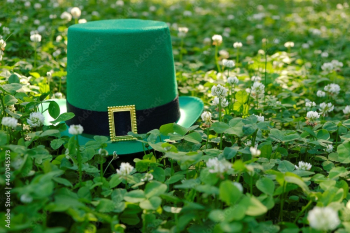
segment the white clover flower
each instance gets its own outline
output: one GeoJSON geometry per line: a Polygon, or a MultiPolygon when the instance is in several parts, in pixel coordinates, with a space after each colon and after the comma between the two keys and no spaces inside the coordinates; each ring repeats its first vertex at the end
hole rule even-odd
{"type": "Polygon", "coordinates": [[[235,66],[235,62],[232,60],[225,60],[224,62],[223,60],[223,65],[228,68],[231,68],[235,66]]]}
{"type": "Polygon", "coordinates": [[[316,103],[315,102],[307,101],[305,104],[306,107],[315,107],[316,105],[316,103]]]}
{"type": "Polygon", "coordinates": [[[333,71],[334,67],[332,63],[324,63],[321,67],[322,70],[329,72],[333,71]]]}
{"type": "Polygon", "coordinates": [[[231,85],[238,84],[239,82],[238,78],[235,76],[231,77],[230,76],[227,80],[227,84],[228,83],[231,85]]]}
{"type": "Polygon", "coordinates": [[[303,43],[302,46],[302,48],[307,49],[311,48],[309,47],[311,46],[307,43],[303,43]]]}
{"type": "Polygon", "coordinates": [[[31,41],[35,42],[38,43],[36,42],[41,42],[41,38],[42,38],[40,34],[34,34],[30,36],[31,41]]]}
{"type": "Polygon", "coordinates": [[[79,19],[78,22],[80,24],[87,23],[87,20],[85,19],[79,19]]]}
{"type": "Polygon", "coordinates": [[[118,159],[119,158],[116,151],[114,151],[113,154],[113,160],[118,159]]]}
{"type": "Polygon", "coordinates": [[[264,96],[264,92],[265,86],[261,83],[256,81],[255,83],[254,81],[254,83],[250,91],[251,91],[251,95],[255,96],[256,97],[262,97],[264,96]]]}
{"type": "Polygon", "coordinates": [[[317,29],[310,29],[310,32],[315,35],[317,36],[321,35],[321,30],[317,29]]]}
{"type": "Polygon", "coordinates": [[[0,51],[0,62],[2,59],[2,57],[4,53],[1,49],[0,51]]]}
{"type": "Polygon", "coordinates": [[[24,4],[25,7],[30,7],[31,3],[28,1],[27,0],[24,4]]]}
{"type": "Polygon", "coordinates": [[[3,29],[2,29],[4,34],[10,34],[10,31],[8,27],[3,27],[3,29]]]}
{"type": "Polygon", "coordinates": [[[257,150],[257,145],[254,147],[250,147],[250,151],[252,156],[255,157],[256,157],[260,156],[261,152],[258,148],[257,150]]]}
{"type": "Polygon", "coordinates": [[[207,124],[210,124],[212,119],[212,114],[210,112],[206,111],[204,111],[201,116],[202,120],[203,121],[207,124]]]}
{"type": "Polygon", "coordinates": [[[37,30],[39,30],[37,31],[41,33],[44,32],[46,29],[46,27],[42,25],[40,26],[39,26],[37,30]]]}
{"type": "Polygon", "coordinates": [[[68,132],[70,133],[68,134],[77,135],[82,134],[83,130],[83,127],[80,125],[71,125],[69,128],[68,132]]]}
{"type": "Polygon", "coordinates": [[[234,48],[240,48],[244,45],[240,42],[235,42],[233,45],[234,48]]]}
{"type": "Polygon", "coordinates": [[[265,51],[261,49],[259,51],[258,49],[258,54],[261,55],[265,55],[265,51]]]}
{"type": "Polygon", "coordinates": [[[228,90],[219,84],[220,85],[214,86],[213,86],[211,90],[211,94],[214,96],[216,96],[220,98],[224,98],[227,94],[227,92],[228,90]]]}
{"type": "Polygon", "coordinates": [[[304,170],[306,171],[311,169],[312,167],[313,166],[309,163],[301,161],[299,161],[298,166],[296,164],[295,167],[297,170],[304,170]]]}
{"type": "Polygon", "coordinates": [[[39,3],[35,3],[34,6],[35,9],[39,9],[43,6],[39,3]]]}
{"type": "Polygon", "coordinates": [[[80,17],[81,15],[81,10],[77,7],[73,7],[71,10],[71,14],[75,19],[80,17]]]}
{"type": "Polygon", "coordinates": [[[318,120],[317,119],[320,117],[319,113],[318,113],[314,111],[311,111],[307,112],[307,118],[312,121],[318,120]]]}
{"type": "MultiPolygon", "coordinates": [[[[229,55],[228,51],[224,50],[220,50],[219,53],[220,57],[224,58],[228,58],[229,56],[229,55]]],[[[223,63],[228,60],[224,59],[223,58],[222,63],[223,63]]]]}
{"type": "Polygon", "coordinates": [[[322,51],[320,50],[316,50],[315,49],[314,54],[318,55],[322,53],[322,51]]]}
{"type": "Polygon", "coordinates": [[[183,14],[185,16],[192,16],[192,12],[190,11],[184,11],[183,14]]]}
{"type": "Polygon", "coordinates": [[[259,76],[252,76],[251,80],[255,82],[260,82],[261,81],[261,77],[259,76]]]}
{"type": "Polygon", "coordinates": [[[187,27],[178,27],[178,32],[181,33],[187,34],[189,30],[187,27]]]}
{"type": "MultiPolygon", "coordinates": [[[[223,98],[221,101],[221,105],[223,109],[224,108],[227,107],[229,103],[228,102],[226,99],[227,98],[223,98]]],[[[217,98],[216,96],[215,98],[217,98]]]]}
{"type": "Polygon", "coordinates": [[[116,3],[116,5],[121,7],[124,6],[124,1],[120,0],[118,0],[116,3]]]}
{"type": "Polygon", "coordinates": [[[264,122],[264,116],[260,116],[253,114],[253,115],[257,117],[257,121],[260,122],[264,122]]]}
{"type": "Polygon", "coordinates": [[[251,146],[252,143],[251,140],[246,140],[248,141],[244,144],[247,146],[251,146]]]}
{"type": "Polygon", "coordinates": [[[295,47],[294,46],[294,42],[287,42],[283,45],[287,48],[295,47]]]}
{"type": "Polygon", "coordinates": [[[72,17],[72,15],[71,14],[67,12],[63,12],[60,17],[62,19],[66,21],[71,21],[72,17]]]}
{"type": "Polygon", "coordinates": [[[339,85],[337,84],[331,83],[333,84],[329,84],[324,87],[324,90],[330,94],[331,95],[338,95],[341,89],[339,85]]]}
{"type": "Polygon", "coordinates": [[[144,178],[141,179],[142,182],[150,181],[153,180],[153,175],[150,173],[146,173],[144,177],[144,178]]]}
{"type": "Polygon", "coordinates": [[[334,107],[332,103],[324,103],[324,102],[320,104],[320,111],[321,115],[325,116],[328,112],[332,112],[334,109],[334,107]]]}
{"type": "Polygon", "coordinates": [[[326,95],[326,93],[320,90],[318,91],[317,92],[317,96],[320,97],[325,97],[326,95]]]}
{"type": "Polygon", "coordinates": [[[61,50],[59,49],[57,49],[57,50],[53,52],[53,56],[56,57],[60,55],[61,54],[61,50]]]}
{"type": "Polygon", "coordinates": [[[33,199],[29,194],[22,194],[20,198],[21,202],[26,203],[30,203],[34,200],[33,199]]]}
{"type": "Polygon", "coordinates": [[[237,182],[233,182],[234,185],[242,192],[243,192],[243,187],[241,183],[237,182]]]}
{"type": "Polygon", "coordinates": [[[217,97],[215,97],[212,103],[212,105],[216,106],[217,105],[219,104],[220,99],[217,97]]]}
{"type": "Polygon", "coordinates": [[[330,55],[326,52],[322,52],[321,54],[322,55],[320,56],[325,58],[329,56],[330,55]]]}
{"type": "Polygon", "coordinates": [[[7,3],[14,3],[14,0],[7,0],[7,3]]]}
{"type": "Polygon", "coordinates": [[[332,144],[328,144],[326,147],[325,151],[329,153],[333,152],[333,145],[332,144]]]}
{"type": "Polygon", "coordinates": [[[326,52],[322,52],[321,54],[322,55],[320,56],[325,58],[329,56],[330,55],[326,52]]]}
{"type": "Polygon", "coordinates": [[[254,42],[254,36],[252,35],[248,35],[246,38],[247,41],[251,43],[252,42],[254,42]]]}
{"type": "Polygon", "coordinates": [[[331,231],[337,228],[337,227],[340,223],[339,217],[337,211],[336,211],[329,207],[321,207],[315,206],[310,212],[309,210],[308,216],[307,218],[311,227],[317,230],[324,231],[331,231]]]}
{"type": "MultiPolygon", "coordinates": [[[[90,14],[97,17],[100,15],[99,12],[95,11],[94,11],[90,14]]],[[[148,13],[148,12],[143,12],[147,14],[147,15],[144,16],[148,16],[148,13]]]]}
{"type": "Polygon", "coordinates": [[[2,39],[0,39],[0,49],[4,50],[6,46],[6,42],[2,39]]]}
{"type": "Polygon", "coordinates": [[[108,151],[105,149],[100,148],[98,152],[99,154],[99,155],[103,156],[107,156],[108,155],[108,151]]]}
{"type": "Polygon", "coordinates": [[[36,25],[40,25],[40,21],[41,20],[35,19],[33,23],[36,25]]]}
{"type": "Polygon", "coordinates": [[[54,98],[57,99],[62,99],[63,98],[63,94],[60,92],[56,92],[58,93],[54,93],[54,98]]]}
{"type": "Polygon", "coordinates": [[[62,36],[60,35],[59,34],[56,38],[56,42],[60,42],[62,40],[62,36]]]}
{"type": "Polygon", "coordinates": [[[120,167],[121,168],[116,170],[118,175],[125,176],[129,175],[133,170],[135,168],[128,163],[126,163],[122,162],[120,166],[120,167]]]}
{"type": "Polygon", "coordinates": [[[276,44],[279,44],[280,42],[281,41],[277,38],[272,41],[276,44]]]}
{"type": "Polygon", "coordinates": [[[341,69],[339,68],[343,67],[343,63],[338,61],[339,60],[332,60],[331,63],[332,63],[334,68],[337,69],[341,69]]]}
{"type": "Polygon", "coordinates": [[[56,19],[57,17],[57,15],[55,14],[50,14],[49,17],[51,19],[56,19]]]}
{"type": "Polygon", "coordinates": [[[18,120],[12,117],[3,117],[2,120],[1,124],[7,127],[12,128],[16,128],[17,126],[18,120]]]}
{"type": "Polygon", "coordinates": [[[220,45],[221,44],[223,39],[221,35],[217,35],[217,34],[213,36],[212,35],[213,45],[220,45]]]}
{"type": "Polygon", "coordinates": [[[345,115],[350,114],[350,105],[348,105],[348,107],[347,105],[343,111],[345,115]]]}
{"type": "Polygon", "coordinates": [[[32,127],[39,127],[43,125],[45,120],[45,118],[42,113],[38,112],[34,112],[30,114],[29,119],[27,119],[27,123],[32,127]]]}
{"type": "Polygon", "coordinates": [[[211,158],[206,162],[206,166],[209,168],[209,172],[212,173],[220,173],[220,174],[228,171],[232,169],[232,165],[227,161],[223,159],[224,160],[218,160],[218,159],[216,156],[215,158],[211,158]]]}
{"type": "Polygon", "coordinates": [[[209,37],[205,37],[207,38],[204,38],[203,43],[207,45],[209,45],[211,43],[211,39],[209,37]]]}
{"type": "Polygon", "coordinates": [[[52,72],[50,71],[47,72],[47,77],[51,78],[52,76],[52,72]]]}

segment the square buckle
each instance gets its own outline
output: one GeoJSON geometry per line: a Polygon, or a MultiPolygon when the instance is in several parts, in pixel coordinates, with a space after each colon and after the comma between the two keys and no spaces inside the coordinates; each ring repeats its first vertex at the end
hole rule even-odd
{"type": "Polygon", "coordinates": [[[116,133],[115,122],[115,118],[114,113],[119,112],[130,112],[131,128],[132,132],[137,134],[136,114],[135,105],[127,105],[123,106],[116,106],[108,107],[108,113],[109,123],[110,135],[111,141],[125,141],[134,140],[138,139],[130,135],[117,136],[116,133]]]}

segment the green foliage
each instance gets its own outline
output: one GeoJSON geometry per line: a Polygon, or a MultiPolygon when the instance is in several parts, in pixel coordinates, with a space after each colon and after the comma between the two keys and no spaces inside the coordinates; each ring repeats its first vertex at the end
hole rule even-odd
{"type": "MultiPolygon", "coordinates": [[[[176,123],[166,124],[145,134],[134,135],[146,150],[131,162],[127,156],[101,155],[99,151],[112,142],[106,136],[95,136],[86,144],[78,146],[79,136],[69,137],[62,134],[67,128],[64,122],[74,117],[74,113],[62,113],[55,99],[66,93],[67,60],[66,55],[67,27],[73,25],[75,20],[68,22],[60,18],[61,13],[73,6],[71,1],[59,1],[56,8],[51,1],[40,1],[41,8],[27,7],[17,1],[0,1],[0,34],[7,44],[0,52],[0,109],[1,119],[13,116],[19,123],[12,128],[2,123],[0,132],[1,188],[11,187],[11,228],[0,228],[0,232],[168,232],[251,232],[314,233],[321,232],[311,227],[307,217],[314,206],[332,208],[340,219],[340,224],[327,232],[350,232],[349,190],[350,138],[350,114],[343,111],[349,104],[350,95],[348,78],[350,74],[349,62],[350,46],[348,32],[349,6],[333,1],[323,1],[321,5],[307,1],[225,1],[168,1],[124,1],[124,6],[114,0],[100,1],[79,1],[84,10],[81,17],[89,21],[116,18],[137,18],[169,21],[179,94],[199,97],[204,101],[206,110],[212,114],[212,121],[203,122],[200,118],[193,126],[186,128],[176,123]],[[222,108],[212,103],[211,87],[219,84],[226,88],[228,105],[222,108]],[[39,126],[30,126],[28,119],[33,112],[47,112],[52,117],[39,126]],[[320,106],[322,102],[334,104],[334,110],[325,113],[314,122],[306,118],[309,111],[321,112],[320,106]],[[338,94],[328,93],[323,98],[315,94],[331,83],[338,84],[341,89],[338,94]],[[223,33],[223,42],[218,48],[203,39],[218,33],[223,33]],[[263,94],[252,91],[254,83],[253,76],[259,76],[264,87],[263,94]],[[115,172],[126,159],[135,168],[129,173],[115,172]],[[43,40],[36,44],[29,39],[30,32],[39,29],[43,40]],[[343,65],[327,71],[322,64],[339,60],[343,65]],[[233,68],[223,66],[223,59],[236,60],[233,68]],[[177,26],[190,28],[183,38],[178,31],[177,26]],[[237,76],[238,82],[233,85],[227,82],[228,77],[237,76]],[[244,43],[242,48],[235,48],[231,45],[237,41],[244,43]],[[286,48],[284,42],[293,41],[296,47],[286,48]],[[307,99],[316,103],[306,106],[307,99]]],[[[6,210],[2,208],[0,212],[4,223],[6,210]]]]}

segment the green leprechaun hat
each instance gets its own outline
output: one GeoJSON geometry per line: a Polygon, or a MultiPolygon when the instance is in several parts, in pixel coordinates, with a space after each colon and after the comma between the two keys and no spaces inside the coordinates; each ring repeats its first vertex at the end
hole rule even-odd
{"type": "MultiPolygon", "coordinates": [[[[179,97],[178,95],[171,41],[169,29],[166,23],[157,21],[130,19],[123,19],[119,20],[105,20],[73,25],[68,30],[67,87],[67,100],[55,100],[60,106],[62,112],[73,112],[76,116],[67,122],[67,125],[83,125],[84,131],[78,142],[84,144],[92,139],[96,135],[109,136],[112,142],[107,146],[109,154],[116,150],[119,155],[135,153],[143,151],[142,143],[135,141],[133,137],[126,134],[130,131],[140,134],[146,133],[153,129],[157,129],[163,124],[175,122],[184,127],[190,127],[198,118],[203,110],[203,104],[200,99],[193,97],[179,97]]],[[[63,135],[69,135],[68,131],[64,131],[63,135]]],[[[45,118],[50,121],[48,113],[45,118]]]]}

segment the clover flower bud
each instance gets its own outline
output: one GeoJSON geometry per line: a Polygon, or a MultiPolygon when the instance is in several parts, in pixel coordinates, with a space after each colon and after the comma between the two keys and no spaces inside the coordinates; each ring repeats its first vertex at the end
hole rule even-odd
{"type": "Polygon", "coordinates": [[[223,39],[222,40],[222,36],[221,35],[217,35],[217,34],[213,36],[212,35],[213,45],[217,45],[217,46],[221,44],[223,39]]]}
{"type": "Polygon", "coordinates": [[[78,135],[82,134],[83,130],[83,127],[80,125],[71,125],[69,128],[68,132],[73,135],[78,135]]]}

